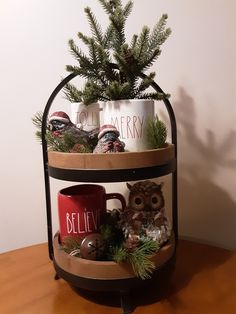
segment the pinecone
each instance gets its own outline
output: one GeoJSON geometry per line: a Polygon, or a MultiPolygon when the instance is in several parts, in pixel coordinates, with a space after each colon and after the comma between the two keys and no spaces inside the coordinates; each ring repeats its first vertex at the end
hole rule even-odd
{"type": "Polygon", "coordinates": [[[127,251],[132,252],[137,248],[140,242],[140,237],[137,235],[130,235],[128,239],[127,238],[123,244],[123,246],[127,251]]]}

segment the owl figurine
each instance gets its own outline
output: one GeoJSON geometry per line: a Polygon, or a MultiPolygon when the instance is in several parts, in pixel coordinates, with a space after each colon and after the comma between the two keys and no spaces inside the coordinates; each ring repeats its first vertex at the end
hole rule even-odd
{"type": "Polygon", "coordinates": [[[161,245],[166,242],[169,238],[171,234],[171,226],[169,222],[165,213],[165,203],[163,194],[162,189],[163,183],[158,184],[149,180],[144,180],[146,181],[141,181],[133,185],[127,184],[129,191],[128,201],[128,205],[125,210],[121,214],[121,226],[124,233],[125,238],[142,237],[147,237],[152,239],[156,241],[161,245]]]}

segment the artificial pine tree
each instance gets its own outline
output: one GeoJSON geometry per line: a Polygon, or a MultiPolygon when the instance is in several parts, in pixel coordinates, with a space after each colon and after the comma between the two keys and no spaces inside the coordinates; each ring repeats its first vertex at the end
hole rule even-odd
{"type": "Polygon", "coordinates": [[[157,59],[161,52],[160,48],[169,36],[171,32],[170,28],[166,28],[166,24],[168,16],[164,13],[152,30],[147,26],[143,27],[139,35],[133,35],[131,42],[127,43],[125,35],[125,24],[127,19],[133,8],[133,1],[128,1],[124,6],[120,0],[98,0],[103,8],[109,19],[109,23],[107,28],[103,33],[101,25],[98,22],[96,17],[89,7],[85,8],[85,12],[91,29],[91,37],[79,32],[78,37],[83,44],[88,47],[88,54],[84,53],[81,48],[77,46],[73,39],[69,40],[70,51],[79,64],[74,66],[70,65],[66,66],[67,71],[74,72],[86,80],[84,87],[81,91],[74,85],[69,83],[65,86],[64,91],[66,98],[72,102],[83,101],[86,105],[99,100],[104,101],[109,100],[128,99],[132,99],[136,98],[162,100],[170,95],[157,92],[150,93],[146,91],[151,85],[155,76],[154,72],[143,75],[153,64],[157,59]]]}

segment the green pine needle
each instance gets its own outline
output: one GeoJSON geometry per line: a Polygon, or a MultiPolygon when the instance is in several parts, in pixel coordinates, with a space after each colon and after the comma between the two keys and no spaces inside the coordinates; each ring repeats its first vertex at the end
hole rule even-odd
{"type": "Polygon", "coordinates": [[[146,133],[146,137],[151,149],[155,149],[159,148],[164,147],[166,142],[167,136],[167,129],[164,123],[165,122],[160,121],[157,115],[153,118],[149,118],[147,122],[146,133]]]}
{"type": "Polygon", "coordinates": [[[153,239],[144,239],[140,245],[136,248],[135,248],[133,252],[130,252],[126,249],[122,247],[117,247],[114,249],[114,253],[113,258],[117,263],[126,262],[132,263],[131,264],[134,272],[136,276],[144,280],[150,278],[152,273],[155,269],[155,265],[150,259],[153,254],[159,250],[159,246],[157,242],[152,240],[153,239]]]}

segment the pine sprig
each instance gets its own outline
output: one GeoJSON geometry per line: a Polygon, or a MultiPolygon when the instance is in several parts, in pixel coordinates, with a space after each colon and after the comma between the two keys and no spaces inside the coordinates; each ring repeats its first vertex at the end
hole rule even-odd
{"type": "Polygon", "coordinates": [[[114,32],[112,40],[113,40],[113,42],[114,50],[118,53],[119,53],[122,45],[125,44],[126,40],[125,35],[125,19],[121,8],[119,7],[118,6],[113,14],[109,17],[113,27],[114,32]]]}
{"type": "Polygon", "coordinates": [[[91,64],[89,60],[86,56],[82,51],[82,50],[77,47],[73,39],[70,39],[68,43],[70,48],[70,50],[72,54],[79,63],[80,65],[80,67],[86,67],[90,68],[91,66],[91,64]]]}
{"type": "Polygon", "coordinates": [[[127,19],[131,12],[133,7],[133,3],[132,1],[128,1],[128,3],[124,6],[123,13],[124,17],[127,19]]]}
{"type": "Polygon", "coordinates": [[[64,86],[63,91],[66,99],[67,99],[71,102],[82,102],[82,92],[79,90],[77,88],[74,84],[68,83],[64,86]]]}
{"type": "MultiPolygon", "coordinates": [[[[69,254],[74,251],[76,250],[78,253],[79,251],[82,240],[80,237],[76,237],[66,236],[68,237],[64,237],[63,242],[62,248],[65,252],[69,254]]],[[[79,254],[76,255],[79,256],[79,254]]]]}
{"type": "Polygon", "coordinates": [[[165,29],[168,17],[168,15],[164,13],[155,26],[150,37],[149,46],[149,50],[152,51],[163,44],[169,36],[171,33],[171,29],[169,28],[165,29]]]}
{"type": "Polygon", "coordinates": [[[78,137],[75,136],[69,132],[65,132],[64,131],[63,136],[55,136],[51,131],[47,132],[45,137],[47,142],[48,148],[54,151],[63,152],[70,152],[75,146],[76,145],[81,144],[81,148],[80,152],[83,153],[88,153],[92,152],[91,149],[88,144],[82,141],[80,142],[78,141],[78,137]]]}
{"type": "Polygon", "coordinates": [[[107,14],[110,15],[108,14],[113,14],[113,6],[110,1],[102,0],[98,0],[107,14]]]}
{"type": "Polygon", "coordinates": [[[143,60],[145,58],[146,52],[148,48],[149,44],[149,37],[150,31],[149,27],[145,26],[144,26],[140,35],[137,41],[137,48],[136,52],[137,54],[136,58],[139,60],[143,60]]]}
{"type": "Polygon", "coordinates": [[[166,143],[167,133],[167,129],[164,123],[160,120],[159,119],[157,115],[153,118],[150,118],[147,123],[146,132],[146,137],[151,149],[155,149],[159,148],[164,147],[165,143],[166,143]]]}
{"type": "Polygon", "coordinates": [[[95,38],[99,44],[103,45],[103,36],[102,29],[95,16],[92,12],[90,8],[88,7],[84,9],[84,10],[88,18],[89,23],[90,25],[90,29],[91,29],[93,34],[95,38]]]}
{"type": "Polygon", "coordinates": [[[32,122],[36,127],[38,130],[41,130],[43,115],[44,114],[40,111],[39,111],[37,112],[36,112],[34,116],[33,116],[31,120],[32,120],[32,122]]]}
{"type": "Polygon", "coordinates": [[[118,247],[114,249],[114,253],[113,258],[117,263],[126,262],[127,262],[131,263],[133,270],[137,277],[138,277],[144,280],[150,278],[152,273],[155,269],[155,265],[150,259],[153,254],[159,250],[159,246],[157,242],[147,238],[142,240],[142,243],[131,252],[130,252],[126,249],[122,247],[118,247]]]}

